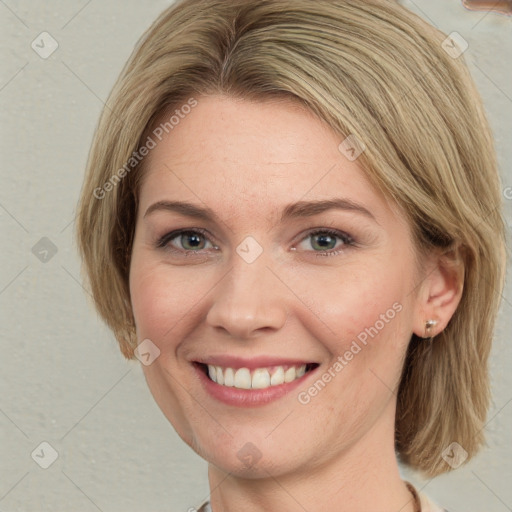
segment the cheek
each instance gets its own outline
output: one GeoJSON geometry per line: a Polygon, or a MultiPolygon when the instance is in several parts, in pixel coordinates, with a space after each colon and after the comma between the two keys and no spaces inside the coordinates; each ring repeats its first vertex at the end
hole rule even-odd
{"type": "Polygon", "coordinates": [[[300,279],[295,282],[295,287],[299,290],[298,294],[312,313],[310,325],[311,330],[315,330],[318,337],[329,343],[332,352],[339,354],[349,349],[352,341],[357,340],[363,344],[376,344],[381,341],[397,343],[406,338],[408,301],[410,296],[405,287],[407,280],[407,270],[405,266],[397,265],[391,266],[383,259],[371,265],[363,266],[351,262],[347,265],[323,274],[318,272],[313,275],[301,273],[300,279]]]}
{"type": "Polygon", "coordinates": [[[198,280],[196,271],[192,268],[187,270],[179,269],[174,269],[160,263],[155,263],[149,260],[145,262],[135,257],[130,274],[130,291],[134,315],[139,339],[148,338],[161,341],[174,338],[179,333],[183,333],[200,303],[203,296],[207,293],[208,289],[204,279],[198,280]]]}
{"type": "Polygon", "coordinates": [[[132,304],[138,337],[140,339],[148,337],[152,339],[157,337],[161,324],[164,308],[168,311],[173,311],[171,295],[165,293],[166,288],[164,283],[158,278],[156,274],[149,269],[142,268],[136,266],[132,271],[130,277],[130,289],[132,304]]]}

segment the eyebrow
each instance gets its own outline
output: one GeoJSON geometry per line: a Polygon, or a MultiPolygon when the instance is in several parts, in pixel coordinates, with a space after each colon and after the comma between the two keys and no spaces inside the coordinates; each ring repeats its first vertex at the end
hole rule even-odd
{"type": "MultiPolygon", "coordinates": [[[[333,209],[357,212],[377,222],[373,214],[365,207],[347,198],[331,198],[333,199],[310,201],[301,201],[287,205],[284,209],[279,222],[282,222],[287,220],[314,216],[333,209]]],[[[156,211],[169,211],[200,220],[207,221],[214,220],[219,221],[219,219],[212,209],[200,206],[184,201],[158,201],[149,207],[144,214],[144,218],[156,211]]]]}

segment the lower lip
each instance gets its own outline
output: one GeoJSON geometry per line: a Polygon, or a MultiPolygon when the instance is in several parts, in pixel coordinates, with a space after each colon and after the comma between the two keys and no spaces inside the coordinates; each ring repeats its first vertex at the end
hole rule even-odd
{"type": "Polygon", "coordinates": [[[291,382],[269,387],[264,389],[242,389],[220,385],[211,380],[204,372],[198,364],[193,364],[199,376],[201,383],[206,391],[214,398],[228,405],[240,407],[253,407],[267,404],[276,400],[291,392],[301,385],[306,378],[316,371],[318,367],[311,370],[301,377],[291,382]]]}

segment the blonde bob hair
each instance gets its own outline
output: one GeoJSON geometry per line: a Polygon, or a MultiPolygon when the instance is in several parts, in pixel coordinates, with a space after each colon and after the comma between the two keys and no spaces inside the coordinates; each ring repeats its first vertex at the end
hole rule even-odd
{"type": "Polygon", "coordinates": [[[321,118],[339,135],[353,135],[367,147],[358,160],[373,184],[402,207],[414,232],[416,249],[421,256],[432,249],[459,250],[464,266],[463,293],[458,307],[445,330],[430,343],[412,335],[399,388],[396,417],[396,450],[403,462],[431,477],[452,469],[442,458],[443,449],[457,441],[468,453],[468,461],[483,444],[483,429],[490,398],[488,358],[503,285],[506,261],[505,228],[502,213],[500,185],[493,142],[481,100],[461,56],[453,53],[445,35],[392,0],[181,0],[163,12],[142,37],[113,88],[102,114],[91,147],[77,215],[78,246],[97,311],[115,334],[123,356],[132,360],[137,342],[128,281],[138,195],[144,160],[156,138],[158,122],[167,131],[173,128],[172,113],[181,118],[205,95],[217,94],[259,101],[274,98],[293,98],[321,118]]]}

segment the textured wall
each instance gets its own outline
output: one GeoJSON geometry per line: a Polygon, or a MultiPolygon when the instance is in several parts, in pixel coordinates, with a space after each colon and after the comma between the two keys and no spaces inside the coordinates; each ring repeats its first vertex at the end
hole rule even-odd
{"type": "MultiPolygon", "coordinates": [[[[79,264],[72,236],[74,214],[91,137],[104,100],[137,39],[169,1],[51,1],[7,0],[0,2],[1,32],[0,106],[2,110],[0,220],[3,241],[0,270],[1,345],[0,376],[0,511],[185,511],[208,496],[206,464],[180,441],[153,401],[137,362],[124,361],[111,334],[95,316],[80,282],[79,264]]],[[[488,446],[472,463],[448,475],[427,482],[405,471],[405,475],[452,512],[502,512],[512,509],[512,450],[510,433],[512,422],[511,330],[512,292],[506,287],[492,358],[493,404],[487,427],[488,446]]],[[[465,10],[457,0],[404,0],[404,4],[447,33],[457,31],[470,44],[465,54],[484,99],[496,137],[504,188],[512,186],[512,147],[510,143],[512,115],[511,18],[465,10]]],[[[512,187],[505,201],[507,221],[512,226],[512,187]]]]}

